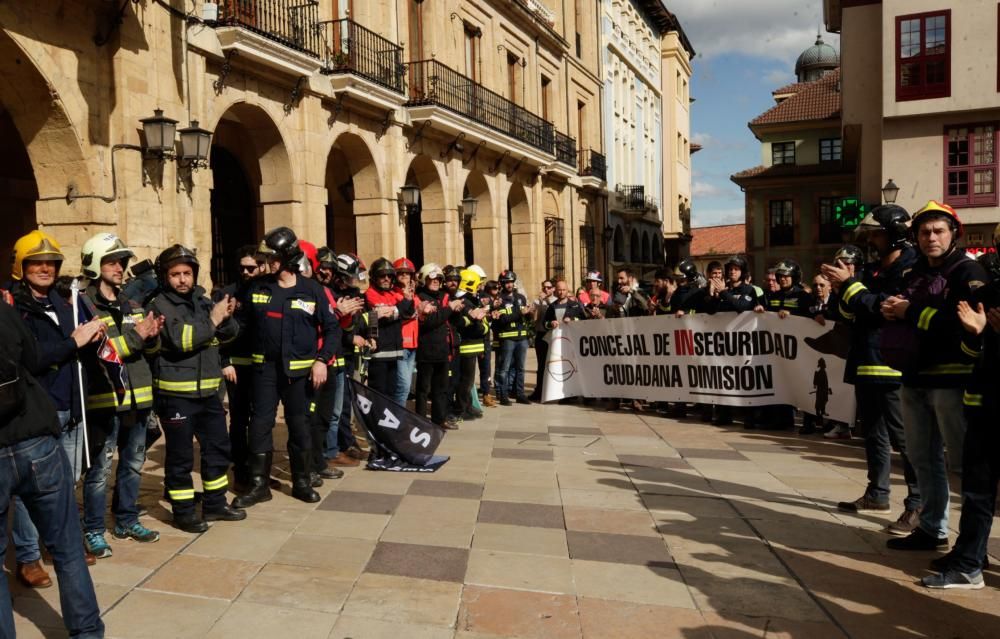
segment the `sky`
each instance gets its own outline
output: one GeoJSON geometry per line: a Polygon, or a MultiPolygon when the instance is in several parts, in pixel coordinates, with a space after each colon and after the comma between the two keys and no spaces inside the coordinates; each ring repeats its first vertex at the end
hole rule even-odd
{"type": "Polygon", "coordinates": [[[728,179],[731,174],[760,164],[760,145],[747,126],[747,122],[774,105],[770,91],[795,81],[794,66],[798,55],[815,42],[817,30],[821,28],[824,41],[839,50],[839,37],[822,29],[822,0],[665,0],[664,4],[676,15],[695,49],[691,95],[696,100],[692,105],[691,142],[701,144],[704,148],[692,157],[692,226],[697,227],[744,222],[744,196],[739,187],[728,179]]]}

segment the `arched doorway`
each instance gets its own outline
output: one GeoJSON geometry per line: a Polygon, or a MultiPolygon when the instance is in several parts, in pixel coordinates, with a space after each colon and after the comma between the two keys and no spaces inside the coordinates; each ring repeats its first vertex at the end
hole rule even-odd
{"type": "Polygon", "coordinates": [[[211,276],[213,282],[217,288],[240,280],[235,256],[240,247],[256,242],[256,224],[250,225],[247,221],[256,219],[256,204],[249,180],[238,159],[224,147],[217,146],[212,149],[210,164],[214,184],[211,194],[211,229],[212,243],[211,276]]]}
{"type": "Polygon", "coordinates": [[[531,246],[532,236],[530,207],[524,187],[516,182],[511,185],[507,200],[508,242],[508,260],[507,267],[517,272],[522,271],[526,273],[530,270],[531,262],[531,246]]]}
{"type": "Polygon", "coordinates": [[[326,211],[326,244],[338,254],[347,252],[356,253],[358,249],[355,202],[378,198],[381,192],[380,178],[373,155],[361,137],[350,133],[344,133],[339,136],[330,151],[327,162],[325,183],[328,195],[326,211]]]}
{"type": "Polygon", "coordinates": [[[624,234],[622,229],[620,226],[616,226],[614,230],[613,243],[613,251],[614,261],[619,262],[625,261],[625,249],[624,234]]]}
{"type": "Polygon", "coordinates": [[[642,263],[651,263],[651,254],[650,237],[648,232],[643,232],[642,241],[642,263]]]}
{"type": "Polygon", "coordinates": [[[463,199],[471,197],[477,201],[476,208],[476,218],[469,218],[463,210],[461,231],[462,237],[462,254],[466,265],[486,262],[485,266],[488,270],[492,270],[488,257],[492,252],[487,244],[492,242],[492,203],[488,185],[484,176],[480,171],[471,171],[467,177],[463,190],[463,199]],[[476,249],[477,245],[480,249],[478,256],[476,249]]]}
{"type": "MultiPolygon", "coordinates": [[[[280,225],[294,226],[291,213],[291,187],[292,179],[288,155],[280,133],[270,116],[260,107],[245,103],[235,103],[225,111],[215,128],[210,159],[214,181],[211,201],[212,263],[211,278],[216,287],[235,281],[236,252],[243,245],[256,243],[268,228],[280,225]],[[217,167],[221,174],[214,174],[217,167]]],[[[304,235],[304,229],[295,228],[297,234],[304,235]]]]}
{"type": "Polygon", "coordinates": [[[0,149],[4,149],[0,156],[0,200],[4,209],[3,222],[0,226],[0,281],[5,281],[10,277],[11,255],[13,245],[19,237],[37,227],[36,212],[35,208],[38,197],[38,191],[30,158],[10,115],[0,102],[0,149]]]}
{"type": "Polygon", "coordinates": [[[420,196],[416,209],[407,215],[405,223],[406,255],[418,269],[427,261],[443,263],[448,259],[447,249],[450,239],[441,233],[442,225],[447,218],[444,202],[444,195],[441,180],[434,162],[427,155],[418,155],[412,162],[406,175],[406,184],[416,184],[420,190],[420,196]]]}
{"type": "Polygon", "coordinates": [[[631,262],[636,263],[640,262],[641,258],[640,238],[637,230],[633,229],[630,234],[629,249],[629,258],[631,262]]]}

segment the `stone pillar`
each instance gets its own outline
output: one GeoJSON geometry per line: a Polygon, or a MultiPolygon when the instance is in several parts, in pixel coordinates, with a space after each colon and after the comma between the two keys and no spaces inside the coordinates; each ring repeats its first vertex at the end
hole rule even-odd
{"type": "Polygon", "coordinates": [[[443,209],[422,209],[421,214],[421,221],[423,225],[424,261],[442,264],[450,263],[455,264],[464,262],[464,246],[459,247],[460,229],[457,221],[461,214],[455,209],[441,208],[443,209]]]}
{"type": "Polygon", "coordinates": [[[398,252],[396,248],[397,238],[401,233],[396,210],[396,201],[385,198],[354,199],[353,208],[355,217],[357,237],[357,253],[367,263],[380,256],[387,256],[394,255],[398,252]]]}

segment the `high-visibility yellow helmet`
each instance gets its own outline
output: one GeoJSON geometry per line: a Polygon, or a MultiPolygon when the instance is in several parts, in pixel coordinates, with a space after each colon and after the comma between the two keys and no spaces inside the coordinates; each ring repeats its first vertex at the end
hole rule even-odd
{"type": "Polygon", "coordinates": [[[460,275],[461,279],[459,285],[460,290],[464,291],[471,294],[475,294],[478,290],[482,282],[482,278],[479,274],[472,270],[467,268],[460,271],[460,275]]]}
{"type": "Polygon", "coordinates": [[[956,235],[961,235],[963,230],[961,221],[956,211],[950,206],[931,199],[923,208],[913,214],[912,221],[912,227],[917,228],[925,221],[929,219],[945,219],[949,224],[956,235]]]}
{"type": "Polygon", "coordinates": [[[14,280],[21,280],[23,276],[23,262],[30,260],[47,260],[61,262],[65,259],[60,246],[54,238],[40,230],[35,230],[21,237],[15,242],[13,251],[11,275],[14,280]]]}
{"type": "Polygon", "coordinates": [[[103,262],[107,260],[127,260],[135,255],[116,234],[109,233],[98,233],[85,242],[81,251],[82,274],[93,281],[100,277],[100,269],[103,262]]]}

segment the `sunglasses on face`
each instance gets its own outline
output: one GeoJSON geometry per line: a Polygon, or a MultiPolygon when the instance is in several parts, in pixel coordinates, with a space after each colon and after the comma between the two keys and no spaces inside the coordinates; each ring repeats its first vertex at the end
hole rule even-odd
{"type": "Polygon", "coordinates": [[[243,272],[251,272],[255,271],[261,267],[260,263],[253,265],[241,265],[240,267],[243,272]]]}

